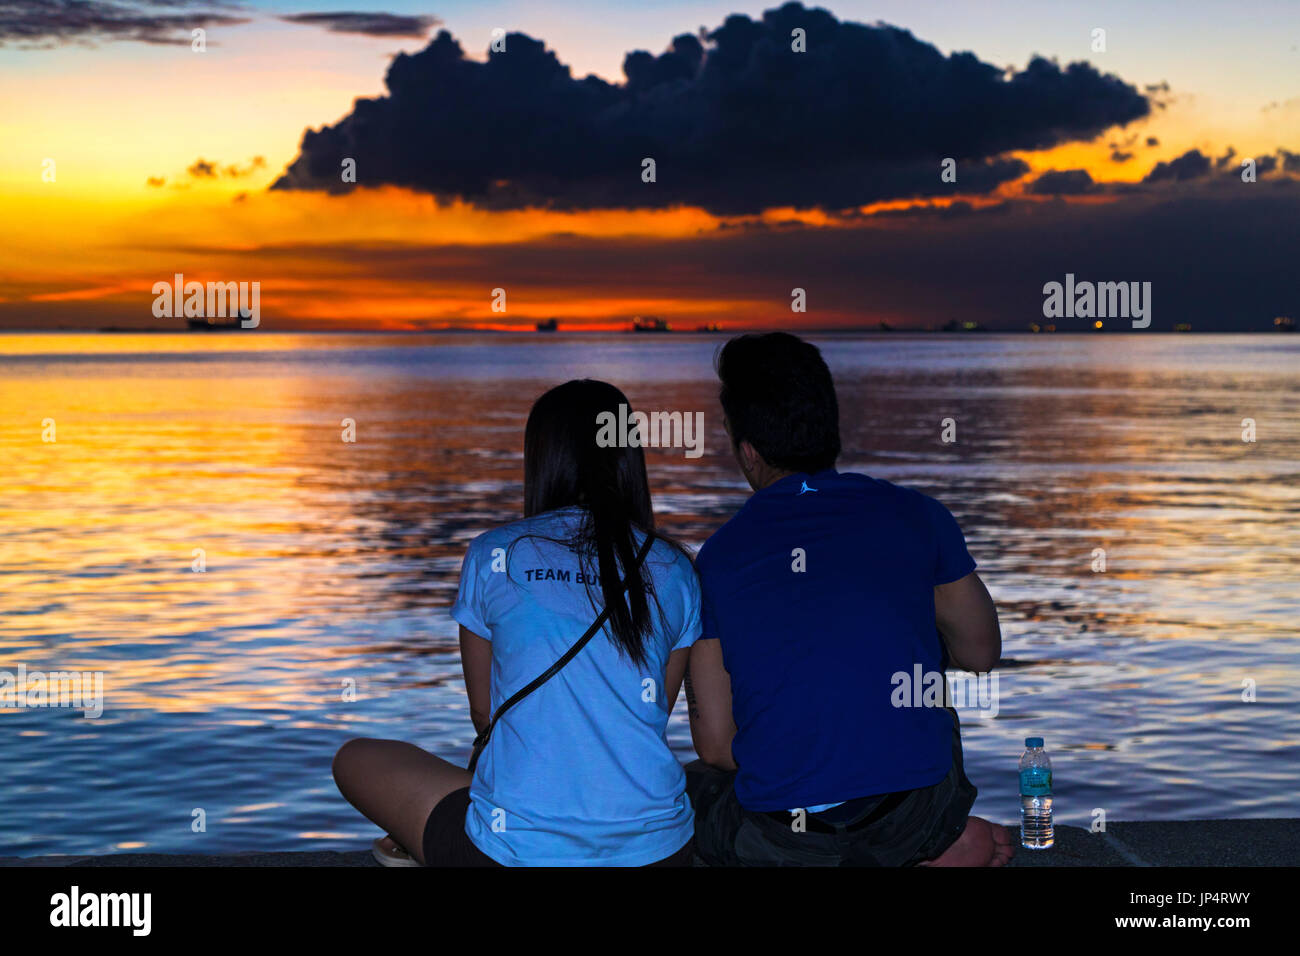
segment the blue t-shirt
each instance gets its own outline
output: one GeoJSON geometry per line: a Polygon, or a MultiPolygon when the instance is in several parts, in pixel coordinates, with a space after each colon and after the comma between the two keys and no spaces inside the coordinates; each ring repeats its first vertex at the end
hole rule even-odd
{"type": "MultiPolygon", "coordinates": [[[[638,867],[670,856],[692,839],[694,822],[683,770],[666,741],[669,702],[663,690],[670,651],[691,646],[700,635],[701,598],[697,577],[688,558],[663,541],[657,541],[642,568],[651,572],[662,618],[650,599],[654,630],[646,645],[647,664],[638,667],[619,651],[607,626],[552,678],[512,708],[495,727],[473,776],[465,830],[475,846],[501,864],[517,866],[609,865],[638,867]]],[[[462,567],[459,595],[450,613],[460,624],[492,643],[491,711],[546,670],[584,634],[604,604],[593,559],[584,564],[570,548],[545,538],[569,539],[584,516],[579,508],[566,508],[528,518],[482,534],[471,543],[462,567]]]]}
{"type": "Polygon", "coordinates": [[[933,587],[962,578],[976,568],[954,517],[935,499],[884,481],[833,470],[788,476],[759,491],[705,543],[696,560],[704,594],[704,639],[719,639],[730,680],[737,733],[731,749],[739,768],[734,789],[742,806],[755,812],[817,806],[936,784],[951,767],[952,721],[942,706],[894,706],[903,695],[895,676],[942,673],[943,653],[936,625],[933,587]]]}

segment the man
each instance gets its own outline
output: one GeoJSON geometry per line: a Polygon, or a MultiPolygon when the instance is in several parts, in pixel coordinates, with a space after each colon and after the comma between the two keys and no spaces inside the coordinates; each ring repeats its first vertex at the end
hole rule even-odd
{"type": "Polygon", "coordinates": [[[834,470],[840,450],[837,398],[829,371],[816,347],[786,333],[741,336],[727,343],[719,355],[720,400],[738,464],[755,492],[737,514],[708,540],[697,557],[704,602],[703,638],[693,646],[686,683],[693,741],[705,764],[688,767],[688,788],[695,803],[697,852],[712,865],[1002,865],[1013,855],[1008,829],[968,815],[976,792],[963,772],[958,724],[944,693],[914,694],[910,684],[920,675],[934,691],[948,665],[977,672],[991,670],[1000,656],[998,616],[952,515],[933,498],[880,480],[834,470]]]}

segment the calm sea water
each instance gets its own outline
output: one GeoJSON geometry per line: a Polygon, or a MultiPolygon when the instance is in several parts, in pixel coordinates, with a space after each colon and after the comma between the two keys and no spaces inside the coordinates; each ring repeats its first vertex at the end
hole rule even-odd
{"type": "MultiPolygon", "coordinates": [[[[472,736],[449,609],[465,544],[483,529],[521,513],[522,428],[530,402],[548,386],[581,375],[616,382],[639,408],[705,412],[705,456],[655,450],[649,457],[661,526],[697,547],[747,496],[727,449],[710,364],[718,336],[292,335],[0,335],[0,669],[103,671],[106,712],[97,720],[68,709],[1,709],[0,856],[143,849],[178,852],[360,848],[376,833],[335,792],[330,757],[348,737],[403,737],[452,759],[467,757],[472,736]],[[356,443],[341,441],[343,419],[355,421],[356,443]],[[204,810],[207,832],[193,833],[194,810],[204,810]],[[42,441],[43,420],[53,419],[55,442],[42,441]],[[195,549],[203,549],[207,571],[194,573],[195,549]]],[[[1098,807],[1112,820],[1300,816],[1300,336],[912,336],[895,334],[819,337],[840,386],[845,452],[840,466],[914,486],[943,500],[957,516],[1001,612],[1005,639],[996,717],[963,711],[968,771],[981,790],[975,811],[1007,823],[1017,819],[1016,763],[1025,735],[1044,735],[1055,765],[1058,821],[1089,826],[1098,807]],[[940,441],[944,418],[955,420],[957,442],[940,441]],[[1254,419],[1257,441],[1242,441],[1245,418],[1254,419]],[[1105,549],[1106,571],[1095,571],[1095,548],[1105,549]]],[[[669,737],[684,761],[693,755],[680,704],[669,737]]]]}

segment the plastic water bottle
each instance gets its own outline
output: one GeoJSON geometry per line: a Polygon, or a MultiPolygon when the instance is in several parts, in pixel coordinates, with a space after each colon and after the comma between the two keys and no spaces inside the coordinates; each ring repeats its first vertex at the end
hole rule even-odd
{"type": "Polygon", "coordinates": [[[1052,773],[1050,761],[1043,748],[1044,742],[1042,737],[1030,737],[1025,740],[1026,749],[1019,761],[1019,780],[1021,799],[1021,841],[1024,848],[1034,850],[1050,848],[1054,843],[1054,829],[1052,815],[1052,773]]]}

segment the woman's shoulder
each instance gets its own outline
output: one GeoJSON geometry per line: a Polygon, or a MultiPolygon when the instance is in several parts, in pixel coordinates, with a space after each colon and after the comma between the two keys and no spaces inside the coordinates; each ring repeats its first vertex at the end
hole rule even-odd
{"type": "Polygon", "coordinates": [[[515,544],[521,538],[521,530],[515,526],[522,522],[511,522],[481,532],[469,540],[464,549],[462,563],[462,576],[471,571],[477,571],[489,579],[495,576],[486,572],[501,570],[504,566],[505,556],[511,553],[515,544]]]}
{"type": "Polygon", "coordinates": [[[553,536],[565,534],[572,518],[568,508],[532,516],[517,518],[484,530],[471,540],[470,548],[507,546],[517,540],[529,536],[553,536]]]}
{"type": "Polygon", "coordinates": [[[675,579],[681,578],[689,584],[695,584],[696,574],[693,557],[685,547],[675,541],[666,538],[661,535],[657,535],[647,559],[648,563],[653,563],[655,574],[675,579]]]}

